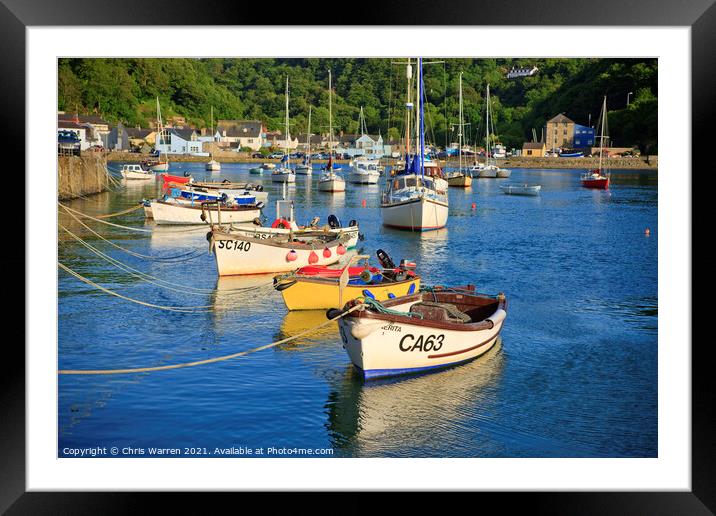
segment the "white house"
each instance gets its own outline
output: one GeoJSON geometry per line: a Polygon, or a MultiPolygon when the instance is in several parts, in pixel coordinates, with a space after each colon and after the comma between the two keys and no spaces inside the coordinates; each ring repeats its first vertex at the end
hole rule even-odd
{"type": "Polygon", "coordinates": [[[217,124],[216,134],[218,142],[231,144],[229,146],[238,148],[247,147],[255,151],[259,151],[264,144],[265,132],[262,122],[257,120],[219,120],[217,124]]]}
{"type": "Polygon", "coordinates": [[[348,154],[352,156],[357,156],[364,155],[373,159],[379,159],[385,155],[386,149],[381,135],[370,135],[364,134],[360,136],[354,135],[341,135],[339,141],[339,147],[335,150],[338,152],[348,154]]]}
{"type": "Polygon", "coordinates": [[[161,137],[157,134],[157,140],[155,145],[155,149],[162,153],[169,154],[203,154],[202,148],[203,144],[195,130],[191,129],[182,129],[170,128],[163,131],[161,137]]]}

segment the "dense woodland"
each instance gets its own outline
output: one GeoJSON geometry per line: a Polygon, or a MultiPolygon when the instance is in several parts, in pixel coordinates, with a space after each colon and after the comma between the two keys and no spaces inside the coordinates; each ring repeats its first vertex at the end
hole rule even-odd
{"type": "MultiPolygon", "coordinates": [[[[160,98],[163,117],[184,116],[189,124],[198,127],[210,126],[210,110],[213,105],[214,119],[259,119],[266,122],[270,130],[284,128],[286,75],[289,77],[291,134],[306,132],[309,105],[313,106],[311,133],[328,132],[328,69],[332,72],[334,90],[333,105],[334,132],[357,133],[359,110],[363,106],[369,132],[397,139],[404,129],[406,85],[404,58],[396,59],[173,59],[59,59],[58,110],[97,114],[114,123],[121,121],[127,125],[147,127],[156,115],[156,95],[160,98]]],[[[655,153],[657,140],[657,59],[457,59],[429,59],[436,62],[424,66],[428,140],[440,147],[457,139],[459,73],[463,72],[464,114],[468,144],[484,137],[485,87],[490,84],[495,133],[507,147],[520,147],[524,141],[531,140],[533,127],[539,138],[546,119],[562,112],[577,123],[596,126],[603,95],[608,96],[609,132],[614,146],[639,145],[644,152],[655,153]],[[506,71],[515,66],[538,66],[539,72],[530,78],[506,79],[506,71]]]]}

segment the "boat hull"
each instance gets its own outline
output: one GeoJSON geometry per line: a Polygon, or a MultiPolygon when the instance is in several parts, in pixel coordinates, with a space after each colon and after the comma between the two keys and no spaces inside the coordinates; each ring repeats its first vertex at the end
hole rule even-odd
{"type": "Polygon", "coordinates": [[[511,195],[536,196],[540,194],[541,186],[519,186],[505,185],[501,187],[503,193],[511,195]]]}
{"type": "Polygon", "coordinates": [[[260,208],[243,208],[235,210],[226,209],[222,209],[220,213],[215,209],[204,209],[206,220],[201,220],[202,210],[199,206],[188,206],[184,204],[179,204],[159,202],[155,201],[150,204],[151,213],[154,220],[157,224],[164,224],[187,225],[216,223],[219,221],[219,215],[222,224],[227,223],[236,223],[249,222],[262,214],[260,208]]]}
{"type": "Polygon", "coordinates": [[[222,232],[212,231],[211,247],[215,256],[219,276],[241,275],[291,271],[301,267],[309,265],[309,257],[313,251],[318,258],[314,265],[329,265],[337,262],[340,257],[337,251],[339,241],[335,240],[325,245],[308,246],[297,243],[292,247],[287,244],[273,244],[270,239],[266,240],[247,238],[236,238],[222,232]],[[289,262],[288,253],[293,250],[296,254],[296,259],[289,262]],[[325,257],[323,251],[324,247],[331,251],[329,257],[325,257]]]}
{"type": "Polygon", "coordinates": [[[447,182],[449,186],[454,187],[461,187],[466,188],[471,186],[472,182],[472,178],[468,175],[463,174],[461,175],[447,178],[447,182]]]}
{"type": "MultiPolygon", "coordinates": [[[[368,379],[427,371],[452,366],[477,358],[491,349],[498,339],[506,314],[505,310],[499,308],[488,319],[493,323],[492,327],[476,330],[462,330],[439,328],[408,323],[376,319],[345,317],[338,320],[341,339],[353,365],[368,379]]],[[[406,312],[411,302],[401,309],[406,312]]],[[[390,307],[399,311],[402,307],[390,307]]]]}
{"type": "Polygon", "coordinates": [[[341,179],[331,179],[329,180],[320,180],[318,184],[318,190],[326,192],[341,192],[345,191],[345,181],[341,179]]]}
{"type": "Polygon", "coordinates": [[[381,175],[378,171],[372,172],[366,172],[352,171],[348,177],[349,182],[353,184],[377,184],[381,175]]]}
{"type": "Polygon", "coordinates": [[[131,180],[152,180],[156,177],[154,173],[150,172],[145,173],[122,170],[121,174],[124,179],[131,180]]]}
{"type": "Polygon", "coordinates": [[[272,182],[281,183],[294,183],[296,179],[295,178],[295,173],[275,173],[275,172],[271,174],[271,178],[272,182]]]}
{"type": "Polygon", "coordinates": [[[220,171],[221,167],[220,163],[216,162],[210,162],[206,164],[206,170],[209,171],[220,171]]]}
{"type": "Polygon", "coordinates": [[[605,190],[609,188],[609,178],[600,178],[598,179],[582,179],[581,183],[583,187],[593,189],[601,189],[605,190]]]}
{"type": "Polygon", "coordinates": [[[497,172],[497,178],[509,178],[511,175],[511,170],[507,169],[498,169],[497,172]]]}
{"type": "Polygon", "coordinates": [[[415,231],[422,231],[439,229],[446,226],[448,217],[448,205],[432,199],[426,198],[417,198],[406,201],[381,205],[383,225],[392,228],[415,231]]]}
{"type": "Polygon", "coordinates": [[[159,163],[151,166],[149,167],[151,171],[156,172],[165,172],[169,170],[169,162],[162,162],[164,163],[159,163]]]}
{"type": "Polygon", "coordinates": [[[497,176],[497,171],[496,169],[488,168],[484,168],[476,171],[474,174],[476,174],[478,178],[496,178],[497,176]]]}
{"type": "Polygon", "coordinates": [[[310,166],[302,165],[297,165],[295,169],[295,173],[298,175],[312,175],[312,169],[310,166]]]}
{"type": "Polygon", "coordinates": [[[296,283],[282,290],[281,294],[288,310],[303,310],[328,309],[365,295],[364,291],[368,290],[379,302],[389,299],[391,294],[397,298],[419,290],[420,286],[420,278],[416,277],[400,282],[371,285],[349,285],[344,288],[342,298],[340,300],[338,279],[331,280],[311,278],[295,277],[296,283]]]}

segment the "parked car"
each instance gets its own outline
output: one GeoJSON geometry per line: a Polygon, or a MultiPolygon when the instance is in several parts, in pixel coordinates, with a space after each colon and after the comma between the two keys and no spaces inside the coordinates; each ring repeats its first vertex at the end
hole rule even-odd
{"type": "Polygon", "coordinates": [[[258,158],[260,159],[264,157],[265,156],[261,153],[259,152],[255,152],[251,154],[252,159],[253,158],[258,158]]]}
{"type": "Polygon", "coordinates": [[[269,160],[270,159],[280,159],[284,157],[284,153],[282,152],[275,152],[268,155],[269,160]]]}

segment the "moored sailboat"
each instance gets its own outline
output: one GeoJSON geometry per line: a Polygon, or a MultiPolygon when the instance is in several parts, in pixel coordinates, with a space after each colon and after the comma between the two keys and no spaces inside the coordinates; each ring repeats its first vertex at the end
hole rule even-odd
{"type": "Polygon", "coordinates": [[[312,175],[311,155],[310,151],[311,127],[311,106],[309,106],[308,125],[307,132],[306,145],[306,149],[303,161],[295,167],[296,174],[301,175],[312,175]]]}
{"type": "Polygon", "coordinates": [[[406,107],[406,160],[404,169],[397,172],[388,182],[381,199],[381,212],[384,226],[415,231],[422,231],[442,228],[447,224],[448,208],[447,183],[436,165],[432,167],[427,166],[425,154],[425,133],[423,112],[424,106],[424,99],[422,75],[422,58],[418,58],[417,98],[419,107],[416,111],[417,119],[415,126],[417,134],[415,151],[410,162],[410,127],[412,103],[410,101],[411,89],[412,67],[409,59],[407,64],[408,96],[406,107]]]}
{"type": "Polygon", "coordinates": [[[328,73],[329,87],[329,157],[328,162],[318,181],[318,190],[325,192],[345,192],[345,181],[336,171],[334,167],[333,158],[332,122],[332,95],[331,72],[329,69],[328,73]]]}
{"type": "Polygon", "coordinates": [[[463,129],[464,125],[463,116],[462,76],[464,72],[460,72],[459,77],[459,113],[458,136],[458,154],[459,158],[458,163],[458,169],[453,171],[446,172],[445,177],[449,186],[458,187],[470,187],[472,183],[472,178],[470,174],[463,169],[463,158],[462,154],[463,146],[463,129]]]}
{"type": "Polygon", "coordinates": [[[607,131],[607,97],[604,96],[601,115],[600,116],[600,137],[599,164],[598,168],[582,174],[580,179],[583,187],[595,189],[609,189],[610,173],[604,170],[603,164],[604,148],[605,139],[608,138],[607,131]]]}
{"type": "Polygon", "coordinates": [[[271,176],[272,182],[287,183],[295,183],[296,177],[295,179],[296,174],[294,170],[290,168],[290,151],[289,144],[290,140],[289,117],[289,79],[287,75],[286,80],[285,103],[286,116],[285,119],[285,131],[284,154],[283,158],[281,160],[281,166],[272,170],[271,176]]]}

